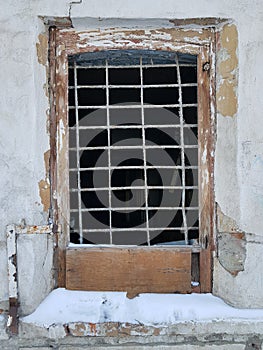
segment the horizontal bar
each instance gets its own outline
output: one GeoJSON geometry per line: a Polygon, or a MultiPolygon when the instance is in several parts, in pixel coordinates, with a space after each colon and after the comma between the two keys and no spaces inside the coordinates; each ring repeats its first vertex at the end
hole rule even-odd
{"type": "MultiPolygon", "coordinates": [[[[181,210],[184,208],[180,207],[136,207],[114,207],[112,208],[81,208],[81,212],[100,211],[118,211],[122,212],[129,211],[134,210],[132,211],[139,210],[143,211],[150,210],[172,210],[170,211],[177,210],[181,210]]],[[[199,207],[195,207],[193,206],[191,207],[184,207],[185,209],[190,210],[199,210],[199,207]]],[[[70,209],[70,212],[79,212],[79,209],[70,209]]]]}
{"type": "MultiPolygon", "coordinates": [[[[112,169],[110,170],[121,169],[128,169],[126,170],[133,169],[144,169],[144,167],[145,166],[112,166],[108,167],[99,167],[81,168],[70,168],[69,170],[70,172],[77,171],[99,170],[105,170],[112,169]]],[[[181,169],[184,167],[180,166],[146,166],[145,168],[148,169],[157,169],[155,170],[162,169],[181,169]]],[[[183,168],[188,169],[197,169],[200,167],[196,166],[186,166],[183,168]]]]}
{"type": "MultiPolygon", "coordinates": [[[[173,124],[175,125],[167,124],[155,124],[153,125],[149,124],[143,125],[140,124],[136,125],[113,125],[109,126],[110,131],[111,130],[122,129],[140,129],[145,128],[143,129],[154,128],[165,128],[170,129],[179,128],[181,127],[180,124],[173,124]]],[[[107,128],[109,128],[105,125],[94,126],[96,125],[92,126],[79,126],[78,128],[79,130],[100,129],[104,130],[107,128]]],[[[185,124],[184,123],[183,128],[191,128],[198,127],[198,124],[185,124]]],[[[73,127],[69,127],[70,130],[76,130],[76,128],[74,125],[73,127]]]]}
{"type": "MultiPolygon", "coordinates": [[[[120,228],[102,229],[83,229],[82,231],[83,233],[87,232],[109,232],[109,231],[113,232],[138,231],[146,231],[146,227],[142,228],[120,228]]],[[[185,227],[160,227],[156,228],[148,228],[149,231],[156,231],[163,230],[172,231],[170,230],[180,231],[185,229],[185,227]]],[[[187,227],[188,230],[197,230],[200,228],[197,226],[193,226],[191,227],[187,227]]],[[[79,233],[79,230],[75,230],[74,228],[74,232],[79,233]]]]}
{"type": "MultiPolygon", "coordinates": [[[[134,85],[118,85],[111,84],[107,86],[105,85],[84,85],[70,86],[67,88],[72,89],[76,89],[74,88],[81,89],[79,88],[86,89],[99,89],[97,88],[104,89],[108,88],[111,89],[119,89],[123,88],[124,89],[128,88],[132,89],[132,88],[136,89],[145,88],[166,88],[179,87],[179,84],[146,84],[142,86],[140,84],[134,85]]],[[[182,87],[196,87],[198,86],[197,83],[184,83],[186,84],[181,84],[182,87]]]]}
{"type": "MultiPolygon", "coordinates": [[[[79,104],[78,109],[108,109],[106,108],[113,109],[135,109],[135,108],[139,109],[140,107],[140,105],[128,105],[122,104],[124,105],[117,105],[112,104],[108,105],[100,105],[80,106],[79,104]]],[[[159,104],[161,105],[154,104],[156,105],[150,104],[143,104],[143,108],[153,108],[151,109],[158,108],[166,108],[181,107],[179,106],[186,107],[197,107],[198,105],[197,103],[193,103],[191,104],[181,104],[183,105],[177,104],[159,104]]],[[[69,105],[69,109],[74,109],[77,107],[69,105]]]]}
{"type": "MultiPolygon", "coordinates": [[[[127,145],[123,146],[101,146],[85,147],[73,148],[69,148],[70,151],[75,151],[80,150],[78,151],[93,150],[118,150],[135,149],[141,150],[141,147],[139,147],[143,145],[130,146],[127,145]]],[[[145,145],[144,148],[147,149],[180,149],[183,147],[180,145],[174,145],[148,146],[145,145]]],[[[194,149],[198,148],[198,145],[184,145],[183,148],[194,149]]]]}
{"type": "MultiPolygon", "coordinates": [[[[145,64],[139,65],[141,64],[135,65],[107,65],[108,69],[123,69],[136,68],[140,69],[140,67],[145,68],[165,68],[172,67],[176,68],[178,66],[175,64],[156,64],[152,63],[154,64],[145,64]]],[[[76,65],[75,67],[78,69],[105,69],[106,67],[106,65],[102,65],[94,66],[93,65],[87,66],[80,66],[76,65]]],[[[179,67],[197,67],[197,64],[190,64],[184,63],[180,64],[179,62],[179,67]]],[[[69,69],[74,69],[74,67],[70,65],[69,64],[69,69]]]]}
{"type": "MultiPolygon", "coordinates": [[[[139,189],[143,190],[152,189],[169,189],[173,190],[178,189],[184,189],[182,188],[189,189],[198,189],[198,186],[154,186],[136,186],[130,187],[132,186],[128,186],[126,187],[111,187],[110,190],[114,191],[117,190],[130,190],[139,189]]],[[[104,187],[96,188],[98,187],[94,188],[83,188],[79,191],[81,192],[98,191],[107,191],[109,190],[109,187],[104,187]]],[[[71,188],[70,191],[71,192],[73,193],[78,192],[78,189],[76,188],[71,188]]]]}

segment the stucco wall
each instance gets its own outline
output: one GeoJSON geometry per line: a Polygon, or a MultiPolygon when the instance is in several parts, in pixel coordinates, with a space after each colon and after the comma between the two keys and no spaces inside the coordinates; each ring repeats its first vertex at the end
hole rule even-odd
{"type": "MultiPolygon", "coordinates": [[[[219,109],[217,115],[217,129],[215,185],[216,197],[225,226],[221,233],[231,233],[234,225],[234,231],[244,233],[244,269],[235,276],[228,271],[219,259],[215,256],[214,273],[214,292],[235,305],[257,307],[263,307],[262,251],[263,247],[263,188],[261,179],[263,175],[262,118],[263,99],[261,95],[263,76],[261,65],[263,50],[262,28],[263,18],[262,1],[236,0],[197,1],[191,0],[184,2],[176,0],[163,1],[137,0],[126,2],[122,0],[107,1],[101,0],[84,0],[80,3],[61,0],[57,2],[50,0],[20,0],[3,3],[0,14],[2,50],[0,56],[1,67],[0,74],[2,83],[0,98],[1,111],[0,146],[0,204],[0,300],[3,306],[8,298],[6,241],[5,228],[8,223],[20,223],[23,218],[27,224],[38,225],[45,224],[47,220],[47,205],[40,193],[48,184],[45,155],[49,148],[48,121],[48,99],[46,91],[47,78],[45,53],[37,53],[37,43],[42,40],[39,35],[45,33],[46,29],[43,23],[43,17],[65,17],[70,15],[74,24],[78,25],[80,18],[121,18],[140,19],[163,19],[205,17],[231,18],[237,29],[238,45],[235,49],[239,63],[235,71],[235,78],[231,77],[233,71],[229,69],[229,79],[236,79],[238,83],[235,91],[237,98],[237,109],[219,109]]],[[[220,89],[224,77],[219,74],[217,78],[217,92],[222,96],[220,89]]],[[[92,27],[92,21],[87,19],[81,22],[82,26],[92,27]]],[[[28,265],[28,274],[34,274],[34,266],[28,265]]],[[[37,243],[34,254],[38,255],[39,249],[37,243]]],[[[138,26],[143,26],[146,22],[140,21],[138,26]]],[[[39,287],[42,298],[45,294],[39,287]]]]}

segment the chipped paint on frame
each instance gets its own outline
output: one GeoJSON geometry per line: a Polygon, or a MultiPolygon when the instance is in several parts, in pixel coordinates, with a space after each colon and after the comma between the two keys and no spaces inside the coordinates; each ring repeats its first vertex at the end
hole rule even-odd
{"type": "MultiPolygon", "coordinates": [[[[69,236],[69,206],[68,177],[64,177],[68,167],[68,157],[67,146],[68,142],[67,113],[65,106],[67,106],[67,56],[79,53],[113,49],[137,49],[178,51],[198,55],[198,79],[203,87],[199,90],[200,106],[204,105],[198,113],[202,117],[200,128],[210,132],[200,135],[205,148],[200,150],[200,160],[201,168],[200,172],[203,185],[207,190],[201,195],[201,218],[204,223],[201,227],[201,237],[200,241],[203,247],[207,248],[213,241],[210,237],[214,232],[214,205],[213,182],[214,140],[215,106],[214,78],[215,50],[215,28],[195,29],[173,28],[138,30],[110,28],[102,30],[76,31],[74,29],[54,30],[55,38],[51,44],[55,61],[53,68],[53,83],[51,90],[56,101],[55,108],[53,112],[53,131],[50,135],[57,135],[52,142],[56,143],[57,154],[51,162],[53,166],[56,185],[52,187],[52,193],[57,192],[57,206],[55,210],[58,220],[54,221],[61,223],[63,234],[58,237],[59,270],[61,274],[59,278],[59,285],[63,287],[65,283],[65,275],[63,271],[65,267],[65,252],[69,236]],[[203,66],[209,61],[209,69],[204,71],[203,66]],[[201,163],[201,156],[205,161],[201,163]],[[56,49],[54,51],[54,41],[56,49]]],[[[210,282],[203,287],[202,291],[210,291],[210,282]]]]}

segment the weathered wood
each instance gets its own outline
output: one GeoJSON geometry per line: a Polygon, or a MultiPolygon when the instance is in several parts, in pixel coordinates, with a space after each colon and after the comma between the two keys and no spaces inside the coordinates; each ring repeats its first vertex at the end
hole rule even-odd
{"type": "Polygon", "coordinates": [[[212,89],[210,83],[210,73],[212,69],[212,63],[209,50],[209,47],[202,47],[201,53],[198,57],[198,128],[199,150],[199,200],[200,222],[200,231],[199,238],[202,248],[206,249],[212,242],[212,237],[214,229],[214,219],[215,215],[214,202],[214,179],[213,175],[214,171],[214,124],[213,117],[211,114],[211,93],[212,89]]]}
{"type": "Polygon", "coordinates": [[[53,232],[56,238],[56,245],[54,255],[54,265],[56,285],[59,287],[65,287],[65,251],[68,240],[68,226],[66,221],[69,216],[68,207],[69,198],[68,191],[68,177],[65,177],[65,168],[68,168],[67,161],[67,107],[67,59],[63,50],[57,55],[58,47],[57,39],[58,29],[55,27],[51,27],[49,33],[50,46],[49,53],[50,109],[50,172],[51,194],[51,207],[53,226],[53,232]],[[63,203],[63,214],[61,213],[62,209],[61,203],[63,203]]]}
{"type": "Polygon", "coordinates": [[[200,288],[201,292],[211,292],[212,285],[211,252],[214,248],[215,215],[214,194],[214,155],[215,143],[214,106],[214,68],[212,51],[214,46],[203,46],[200,54],[198,58],[198,125],[199,151],[199,214],[200,218],[199,239],[202,249],[200,253],[200,288]]]}
{"type": "Polygon", "coordinates": [[[7,324],[9,331],[12,335],[14,335],[18,334],[18,302],[16,298],[9,298],[9,309],[8,320],[7,324]]]}
{"type": "MultiPolygon", "coordinates": [[[[60,29],[52,33],[55,46],[51,46],[51,52],[55,60],[52,70],[52,75],[55,79],[50,81],[55,91],[50,90],[55,100],[51,101],[53,121],[51,134],[54,142],[51,146],[51,175],[52,193],[55,200],[53,208],[54,212],[54,223],[61,224],[62,232],[57,234],[58,240],[57,255],[58,286],[64,287],[65,275],[65,250],[67,245],[69,233],[69,204],[68,177],[64,175],[68,173],[68,153],[67,106],[67,56],[83,52],[110,49],[148,49],[180,51],[198,55],[198,92],[199,141],[201,146],[199,163],[200,167],[200,243],[203,249],[213,249],[214,215],[214,188],[213,184],[214,158],[214,87],[214,67],[213,56],[214,46],[213,48],[214,33],[213,29],[191,30],[176,28],[170,28],[157,31],[117,30],[93,31],[81,33],[68,29],[60,29]],[[165,34],[162,38],[159,33],[165,34]],[[211,66],[205,65],[208,61],[211,66]]],[[[76,270],[75,275],[80,276],[83,270],[78,254],[83,254],[78,250],[75,261],[76,270]]],[[[206,268],[201,277],[211,281],[210,264],[203,263],[201,268],[206,268]]],[[[101,270],[105,269],[105,258],[101,255],[99,267],[101,270]]],[[[152,274],[156,266],[148,264],[148,270],[144,274],[152,274]]],[[[75,274],[67,272],[67,286],[69,286],[69,275],[73,278],[75,274]]],[[[140,269],[136,274],[144,276],[140,269]]],[[[122,249],[128,254],[130,250],[126,248],[122,249]]],[[[118,249],[113,252],[119,257],[118,249]]],[[[112,271],[108,268],[109,277],[112,271]]],[[[183,256],[177,260],[184,260],[183,256]]]]}
{"type": "Polygon", "coordinates": [[[135,295],[141,293],[187,293],[191,292],[191,248],[176,249],[166,248],[144,248],[136,247],[134,248],[71,248],[67,250],[66,257],[66,288],[74,290],[107,291],[126,291],[130,295],[135,295]]]}
{"type": "Polygon", "coordinates": [[[201,293],[207,293],[211,292],[212,288],[212,275],[211,270],[212,272],[212,266],[211,253],[210,249],[203,249],[200,253],[200,289],[201,293]]]}

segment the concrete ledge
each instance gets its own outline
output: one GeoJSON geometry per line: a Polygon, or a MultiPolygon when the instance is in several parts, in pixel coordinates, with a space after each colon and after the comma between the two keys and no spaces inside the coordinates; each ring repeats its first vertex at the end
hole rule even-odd
{"type": "Polygon", "coordinates": [[[212,321],[182,322],[167,326],[155,326],[137,325],[126,323],[111,322],[98,324],[80,322],[56,325],[52,325],[47,328],[28,323],[20,323],[19,331],[20,337],[24,339],[45,338],[67,341],[76,338],[86,338],[85,343],[94,343],[93,339],[99,338],[104,340],[107,344],[135,342],[143,344],[174,343],[180,343],[186,341],[193,341],[205,343],[212,341],[215,342],[230,341],[234,339],[243,341],[253,334],[263,338],[263,320],[258,321],[238,321],[232,320],[230,321],[212,321]]]}
{"type": "Polygon", "coordinates": [[[263,320],[254,320],[238,321],[233,320],[229,321],[214,321],[180,322],[175,324],[164,326],[151,326],[112,322],[95,324],[79,322],[66,324],[51,325],[47,328],[28,323],[20,322],[19,329],[19,336],[8,339],[7,335],[0,342],[0,346],[1,350],[26,350],[33,349],[44,350],[52,348],[56,350],[86,350],[90,349],[97,350],[119,350],[123,349],[134,350],[148,350],[152,349],[161,350],[230,350],[263,350],[263,320]]]}

